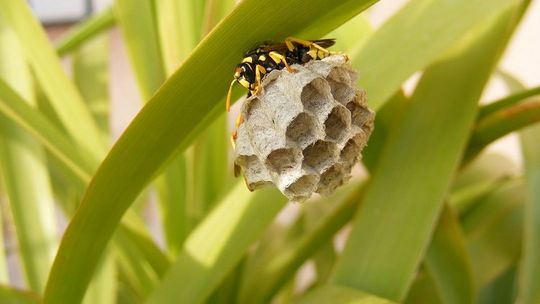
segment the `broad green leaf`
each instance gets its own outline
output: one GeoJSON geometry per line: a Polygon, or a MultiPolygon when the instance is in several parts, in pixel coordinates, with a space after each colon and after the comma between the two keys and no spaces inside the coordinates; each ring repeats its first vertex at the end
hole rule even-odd
{"type": "Polygon", "coordinates": [[[147,303],[200,303],[204,301],[225,277],[230,270],[238,263],[247,249],[262,233],[286,202],[279,192],[274,189],[260,190],[252,194],[248,192],[244,185],[238,184],[227,196],[203,221],[189,236],[175,262],[161,283],[148,299],[147,303]]]}
{"type": "Polygon", "coordinates": [[[0,285],[0,302],[4,304],[36,304],[41,303],[40,295],[32,291],[26,290],[21,290],[10,287],[4,285],[0,285]]]}
{"type": "Polygon", "coordinates": [[[239,298],[239,303],[264,303],[270,301],[272,296],[293,277],[298,268],[309,258],[330,241],[337,231],[350,221],[363,195],[365,185],[357,182],[349,185],[323,201],[334,205],[331,211],[325,216],[313,227],[296,238],[289,237],[284,233],[277,235],[272,244],[262,244],[260,248],[247,263],[239,298]]]}
{"type": "Polygon", "coordinates": [[[294,34],[290,29],[300,32],[311,27],[311,37],[319,37],[356,15],[375,1],[371,0],[354,1],[350,0],[342,1],[339,5],[325,1],[314,1],[306,8],[304,0],[265,0],[261,1],[245,0],[199,45],[185,62],[157,92],[125,131],[99,169],[85,195],[77,213],[66,231],[50,275],[45,297],[46,304],[60,301],[77,302],[82,296],[101,253],[116,227],[122,215],[143,188],[173,156],[185,149],[203,127],[224,111],[220,101],[225,96],[233,68],[241,58],[242,53],[256,42],[269,39],[279,40],[294,34]],[[79,235],[93,235],[91,241],[79,235]],[[280,10],[268,10],[267,7],[280,7],[280,10]],[[297,15],[298,10],[305,13],[297,15]],[[230,51],[223,52],[224,47],[230,51]]]}
{"type": "Polygon", "coordinates": [[[522,259],[519,271],[519,285],[518,302],[525,304],[540,303],[540,291],[538,287],[538,282],[540,282],[540,146],[539,142],[540,130],[540,126],[536,125],[520,132],[520,136],[524,163],[523,165],[526,179],[527,199],[524,212],[525,218],[524,222],[523,249],[522,259]]]}
{"type": "MultiPolygon", "coordinates": [[[[42,292],[58,245],[57,229],[55,219],[54,200],[49,179],[45,154],[41,146],[27,133],[18,126],[4,117],[0,117],[0,170],[8,197],[17,237],[18,251],[23,267],[23,273],[28,287],[37,292],[42,292]]],[[[23,51],[13,31],[7,23],[4,16],[0,14],[0,45],[10,47],[0,47],[0,78],[10,83],[13,88],[25,96],[28,101],[34,103],[27,106],[35,106],[35,102],[31,72],[23,55],[23,51]]]]}
{"type": "MultiPolygon", "coordinates": [[[[116,10],[119,22],[135,74],[137,78],[142,99],[147,101],[159,87],[165,79],[166,75],[172,73],[171,67],[167,66],[165,47],[161,46],[165,41],[161,39],[157,26],[160,19],[156,19],[154,13],[154,5],[159,6],[169,1],[156,1],[147,0],[138,2],[117,0],[116,10]]],[[[156,187],[159,198],[161,215],[167,247],[173,255],[177,253],[189,231],[193,225],[188,218],[186,187],[187,180],[185,159],[181,156],[171,163],[162,175],[156,179],[156,187]]],[[[167,41],[172,41],[177,38],[171,34],[167,41]]]]}
{"type": "Polygon", "coordinates": [[[468,238],[471,238],[483,233],[509,212],[522,205],[525,199],[525,190],[521,179],[512,179],[505,182],[501,185],[485,195],[480,197],[469,210],[461,215],[461,221],[462,227],[468,238]]]}
{"type": "Polygon", "coordinates": [[[499,188],[518,175],[518,171],[516,165],[508,158],[499,154],[483,154],[474,161],[460,171],[452,186],[452,191],[448,197],[449,205],[461,215],[465,213],[477,203],[482,198],[499,188]]]}
{"type": "MultiPolygon", "coordinates": [[[[86,101],[95,120],[98,124],[104,142],[109,138],[109,130],[108,117],[109,111],[108,84],[109,80],[108,73],[108,35],[100,35],[88,40],[75,51],[72,59],[73,69],[73,77],[77,87],[86,101]]],[[[110,303],[116,303],[116,265],[114,257],[109,249],[103,258],[84,298],[83,302],[88,304],[97,303],[105,304],[110,303]]]]}
{"type": "Polygon", "coordinates": [[[212,295],[208,297],[207,303],[218,304],[222,304],[237,303],[239,288],[240,288],[242,273],[244,269],[245,261],[245,257],[236,265],[234,269],[230,271],[227,277],[225,278],[217,289],[215,289],[212,295]]]}
{"type": "Polygon", "coordinates": [[[494,280],[487,286],[483,288],[479,296],[477,304],[507,304],[516,303],[516,280],[517,274],[516,267],[512,267],[505,272],[494,280]]]}
{"type": "Polygon", "coordinates": [[[407,296],[403,302],[403,303],[408,304],[416,304],[421,303],[438,304],[442,303],[440,295],[440,291],[435,284],[434,280],[430,273],[424,270],[419,272],[416,277],[408,292],[407,296]]]}
{"type": "Polygon", "coordinates": [[[103,155],[105,145],[101,140],[97,126],[77,89],[64,72],[57,55],[49,42],[45,32],[31,12],[27,2],[23,0],[0,1],[0,13],[6,18],[7,22],[14,30],[36,77],[39,84],[48,97],[52,107],[70,136],[82,147],[88,150],[95,158],[100,159],[103,155]]]}
{"type": "Polygon", "coordinates": [[[512,1],[504,0],[458,0],[452,1],[418,0],[411,1],[370,37],[359,51],[351,54],[352,63],[361,75],[357,83],[368,92],[370,106],[377,110],[393,95],[398,91],[402,83],[415,72],[424,68],[438,58],[458,40],[473,29],[478,28],[483,22],[495,16],[504,9],[508,8],[512,1]]]}
{"type": "MultiPolygon", "coordinates": [[[[169,249],[173,255],[177,254],[181,248],[183,242],[191,230],[203,216],[204,212],[201,191],[205,182],[206,166],[212,166],[209,164],[199,165],[201,159],[205,161],[208,154],[203,143],[200,149],[192,148],[176,158],[156,181],[165,237],[169,249]]],[[[185,59],[199,41],[200,24],[195,15],[195,9],[201,1],[184,1],[164,0],[155,2],[157,12],[159,16],[157,20],[157,29],[163,60],[163,64],[167,75],[172,74],[185,59]]],[[[224,163],[218,164],[214,171],[216,178],[224,174],[225,170],[218,169],[227,164],[226,153],[224,163]]],[[[216,144],[221,150],[227,146],[219,147],[219,144],[224,144],[225,132],[221,132],[216,144]]],[[[203,136],[207,137],[212,135],[207,130],[203,136]]],[[[203,189],[208,193],[213,193],[213,189],[203,189]]],[[[213,137],[206,138],[213,143],[213,137]]]]}
{"type": "Polygon", "coordinates": [[[483,149],[496,140],[510,133],[539,122],[540,120],[540,97],[534,97],[520,103],[498,111],[492,114],[485,116],[477,122],[470,139],[469,145],[464,157],[466,161],[473,158],[483,149]]]}
{"type": "MultiPolygon", "coordinates": [[[[207,128],[193,145],[191,166],[192,170],[190,178],[193,180],[192,187],[192,197],[193,203],[197,205],[197,210],[202,214],[206,214],[218,200],[230,187],[233,183],[233,176],[232,169],[229,163],[228,153],[230,144],[227,130],[228,120],[228,113],[223,113],[211,124],[207,128]]],[[[233,6],[233,2],[229,0],[223,1],[219,4],[212,0],[206,2],[204,18],[202,19],[203,29],[202,36],[206,36],[213,26],[215,26],[229,11],[233,6]]],[[[202,215],[195,219],[200,222],[202,215]]]]}
{"type": "Polygon", "coordinates": [[[180,156],[171,163],[161,176],[155,179],[155,184],[159,200],[160,214],[160,218],[164,233],[164,236],[168,249],[172,255],[176,255],[179,251],[186,237],[194,226],[193,213],[188,205],[187,194],[188,181],[186,172],[187,168],[185,157],[180,156]]]}
{"type": "Polygon", "coordinates": [[[471,257],[476,287],[480,289],[504,272],[517,261],[521,251],[521,233],[523,225],[523,206],[525,199],[525,191],[522,180],[508,181],[504,186],[483,198],[461,218],[463,229],[467,236],[467,248],[471,257]]]}
{"type": "Polygon", "coordinates": [[[308,294],[298,302],[302,304],[321,304],[325,303],[346,304],[391,304],[396,302],[385,299],[350,288],[341,286],[335,286],[329,285],[316,289],[308,294]]]}
{"type": "Polygon", "coordinates": [[[121,269],[132,288],[138,297],[137,302],[140,302],[150,294],[160,278],[158,274],[154,270],[135,243],[130,240],[125,233],[116,233],[113,240],[119,245],[113,253],[118,257],[117,260],[121,269]]]}
{"type": "Polygon", "coordinates": [[[513,10],[508,10],[471,32],[441,60],[428,68],[424,73],[411,99],[411,104],[386,146],[385,154],[374,173],[368,190],[341,259],[338,263],[332,283],[352,287],[397,301],[401,300],[405,295],[430,239],[436,219],[466,143],[468,132],[473,124],[477,102],[508,37],[513,10]]]}
{"type": "Polygon", "coordinates": [[[388,143],[388,139],[399,124],[409,104],[409,99],[405,96],[403,91],[399,91],[386,102],[376,114],[374,130],[370,138],[369,143],[362,152],[362,161],[368,171],[373,172],[377,165],[378,160],[384,158],[382,153],[385,149],[385,145],[388,143]]]}
{"type": "Polygon", "coordinates": [[[229,136],[227,132],[227,114],[223,113],[204,131],[193,146],[193,159],[192,157],[193,174],[192,179],[193,201],[197,206],[197,222],[201,219],[203,215],[207,213],[224,193],[228,190],[233,182],[234,175],[232,166],[229,164],[228,149],[230,145],[229,136]]]}
{"type": "Polygon", "coordinates": [[[76,49],[81,45],[95,36],[110,28],[114,25],[115,21],[112,6],[107,8],[72,28],[66,33],[61,38],[56,45],[57,53],[61,56],[71,52],[76,49]]]}
{"type": "Polygon", "coordinates": [[[98,266],[95,276],[89,286],[88,291],[85,295],[83,302],[85,304],[92,304],[96,303],[103,304],[111,304],[116,303],[117,281],[115,257],[111,254],[111,250],[107,250],[101,262],[98,266]]]}
{"type": "Polygon", "coordinates": [[[445,206],[441,214],[425,257],[426,268],[432,276],[437,287],[443,303],[447,304],[454,303],[458,304],[475,303],[475,291],[471,263],[469,259],[465,244],[465,239],[460,229],[458,220],[451,207],[445,206]]]}

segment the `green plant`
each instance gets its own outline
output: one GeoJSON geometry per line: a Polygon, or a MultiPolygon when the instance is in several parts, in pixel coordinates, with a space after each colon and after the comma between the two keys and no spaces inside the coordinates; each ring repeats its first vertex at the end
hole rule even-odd
{"type": "Polygon", "coordinates": [[[4,303],[142,303],[262,303],[270,301],[312,303],[493,303],[495,297],[532,304],[540,302],[540,215],[538,126],[539,115],[538,88],[524,88],[507,76],[512,95],[484,107],[477,104],[530,0],[500,0],[412,1],[374,32],[361,13],[376,0],[313,1],[285,0],[244,0],[235,6],[232,0],[173,1],[167,0],[116,1],[114,6],[73,29],[55,49],[23,0],[0,1],[0,157],[2,220],[14,225],[26,287],[23,291],[10,286],[5,251],[0,254],[0,302],[4,303]],[[273,221],[287,201],[273,188],[250,193],[241,181],[232,179],[227,154],[228,149],[224,100],[232,70],[244,51],[263,40],[280,40],[287,36],[317,38],[325,36],[338,38],[337,48],[345,51],[360,74],[359,85],[367,91],[371,108],[377,109],[376,128],[362,161],[370,173],[329,196],[295,206],[300,215],[288,225],[273,221]],[[108,110],[107,30],[113,26],[120,28],[143,100],[148,101],[115,144],[109,149],[108,110]],[[482,153],[487,144],[513,131],[520,131],[524,162],[522,172],[504,157],[482,153]],[[141,208],[155,189],[166,246],[159,248],[141,217],[141,208]],[[313,281],[302,291],[295,290],[294,280],[301,266],[312,260],[315,270],[313,281]],[[424,72],[411,97],[400,91],[401,84],[417,71],[424,72]],[[56,235],[55,209],[59,207],[70,222],[61,240],[56,235]],[[342,252],[335,249],[332,237],[348,224],[352,228],[342,252]],[[73,77],[69,78],[60,65],[59,56],[72,56],[73,77]]]}

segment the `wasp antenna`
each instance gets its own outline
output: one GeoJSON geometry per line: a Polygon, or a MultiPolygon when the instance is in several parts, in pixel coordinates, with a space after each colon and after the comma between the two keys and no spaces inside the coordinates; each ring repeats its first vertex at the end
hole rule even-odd
{"type": "Polygon", "coordinates": [[[233,79],[231,83],[227,94],[226,103],[226,111],[229,112],[230,110],[231,104],[232,90],[233,86],[236,81],[236,79],[233,79]]]}

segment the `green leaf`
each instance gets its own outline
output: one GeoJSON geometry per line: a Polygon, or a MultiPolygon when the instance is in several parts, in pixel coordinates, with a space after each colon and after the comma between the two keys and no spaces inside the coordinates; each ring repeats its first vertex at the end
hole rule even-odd
{"type": "Polygon", "coordinates": [[[78,147],[61,131],[54,125],[42,114],[37,110],[28,105],[28,104],[0,78],[0,111],[3,117],[5,117],[30,133],[37,140],[75,176],[86,184],[90,179],[95,167],[97,161],[88,155],[84,155],[84,151],[78,147]]]}
{"type": "Polygon", "coordinates": [[[0,11],[14,30],[25,53],[26,57],[32,68],[39,84],[47,96],[53,108],[70,136],[82,147],[88,150],[95,158],[100,159],[103,155],[105,144],[101,139],[97,126],[75,86],[68,78],[63,69],[56,53],[49,42],[46,34],[30,10],[26,1],[20,0],[0,1],[0,11]]]}
{"type": "Polygon", "coordinates": [[[109,136],[109,80],[109,35],[104,34],[93,37],[75,51],[72,59],[73,69],[73,78],[76,85],[87,103],[92,114],[101,132],[104,141],[108,140],[109,136]]]}
{"type": "Polygon", "coordinates": [[[443,303],[447,304],[454,303],[458,304],[475,303],[475,291],[471,263],[469,259],[465,244],[465,239],[460,229],[458,220],[452,209],[446,205],[443,209],[429,247],[426,253],[425,261],[427,270],[430,272],[439,291],[443,303]]]}
{"type": "Polygon", "coordinates": [[[330,241],[337,231],[350,221],[364,194],[364,184],[356,182],[350,184],[336,193],[320,202],[322,204],[333,204],[332,208],[324,217],[320,218],[317,224],[300,234],[295,238],[287,236],[291,233],[277,234],[271,244],[263,244],[248,262],[242,284],[239,299],[239,303],[264,303],[270,301],[272,296],[293,277],[298,268],[309,258],[330,241]]]}
{"type": "Polygon", "coordinates": [[[157,24],[159,31],[159,37],[161,42],[164,62],[166,69],[168,75],[177,69],[180,63],[185,60],[197,44],[201,37],[201,30],[202,12],[197,9],[202,7],[204,1],[199,0],[185,1],[160,0],[155,2],[157,16],[157,24]]]}
{"type": "Polygon", "coordinates": [[[350,288],[339,286],[328,285],[316,289],[305,296],[299,303],[304,304],[330,303],[341,304],[391,304],[395,302],[385,299],[350,288]]]}
{"type": "Polygon", "coordinates": [[[382,153],[384,150],[389,138],[394,130],[397,130],[396,126],[400,123],[410,103],[410,99],[405,96],[403,91],[399,91],[387,101],[377,113],[376,116],[374,130],[370,138],[369,143],[362,152],[362,160],[368,171],[372,173],[376,168],[378,160],[384,158],[382,153]]]}
{"type": "Polygon", "coordinates": [[[88,304],[98,303],[103,304],[111,304],[116,303],[117,282],[115,256],[110,254],[111,250],[107,250],[100,264],[92,281],[84,298],[83,303],[88,304]]]}
{"type": "Polygon", "coordinates": [[[398,301],[404,297],[427,246],[444,197],[459,163],[460,156],[465,147],[467,135],[474,121],[476,106],[483,89],[508,37],[513,10],[508,10],[497,18],[483,24],[447,53],[444,59],[434,64],[426,70],[411,99],[411,105],[386,147],[385,154],[374,173],[361,210],[357,215],[354,225],[341,259],[336,267],[333,283],[351,287],[398,301]]]}
{"type": "Polygon", "coordinates": [[[241,58],[243,52],[256,42],[271,39],[279,40],[294,34],[290,29],[311,33],[311,37],[321,36],[357,14],[375,1],[371,0],[356,1],[352,0],[341,1],[339,5],[325,1],[311,2],[307,10],[304,1],[296,0],[245,0],[199,45],[185,62],[157,92],[125,131],[99,169],[85,195],[77,213],[66,231],[50,275],[45,297],[45,303],[55,303],[59,301],[77,302],[82,296],[99,257],[117,225],[122,215],[142,189],[175,154],[185,149],[203,127],[223,112],[223,104],[217,103],[225,96],[233,68],[241,58]],[[268,10],[267,7],[279,7],[281,10],[268,10]],[[82,236],[92,236],[91,240],[82,236]]]}
{"type": "Polygon", "coordinates": [[[407,296],[403,302],[403,303],[408,304],[416,304],[421,303],[438,304],[442,303],[440,295],[440,291],[435,284],[434,280],[430,273],[424,270],[419,272],[416,277],[408,292],[407,296]]]}
{"type": "Polygon", "coordinates": [[[516,303],[516,280],[517,274],[516,267],[512,267],[504,273],[494,280],[487,286],[483,288],[481,292],[477,303],[482,304],[507,304],[516,303]]]}
{"type": "Polygon", "coordinates": [[[219,22],[221,20],[231,11],[234,6],[235,2],[234,0],[206,0],[205,3],[204,13],[202,25],[202,30],[203,36],[206,36],[219,22]]]}
{"type": "MultiPolygon", "coordinates": [[[[108,35],[100,35],[88,40],[75,51],[72,59],[73,69],[72,67],[74,81],[88,105],[95,120],[98,124],[104,143],[109,137],[109,128],[108,119],[109,111],[108,84],[109,80],[108,73],[108,35]]],[[[111,304],[116,302],[116,265],[114,256],[110,254],[111,250],[107,250],[107,254],[103,258],[84,298],[84,303],[92,304],[93,303],[111,304]]]]}
{"type": "Polygon", "coordinates": [[[112,27],[115,22],[115,20],[112,7],[108,7],[83,22],[78,24],[63,35],[56,45],[57,53],[61,56],[71,52],[76,49],[82,44],[112,27]]]}
{"type": "Polygon", "coordinates": [[[160,46],[158,40],[158,34],[155,26],[156,22],[153,12],[153,0],[147,0],[133,1],[125,0],[116,1],[115,11],[124,41],[128,49],[128,53],[137,81],[141,94],[143,100],[148,100],[165,80],[165,73],[160,52],[160,46]]]}
{"type": "MultiPolygon", "coordinates": [[[[359,14],[332,32],[326,35],[326,37],[336,39],[336,44],[331,48],[339,52],[343,52],[346,54],[357,54],[358,50],[362,47],[369,37],[373,32],[371,24],[365,14],[359,14]]],[[[361,78],[364,75],[360,75],[361,78]]]]}
{"type": "Polygon", "coordinates": [[[512,106],[503,109],[484,117],[478,121],[473,131],[468,148],[465,154],[465,162],[473,158],[492,142],[510,133],[539,122],[540,120],[540,97],[537,98],[532,98],[512,106]]]}
{"type": "Polygon", "coordinates": [[[240,260],[248,248],[263,232],[286,202],[280,193],[276,189],[260,190],[252,194],[248,192],[243,184],[238,184],[227,196],[204,220],[189,236],[175,263],[166,275],[162,282],[149,298],[147,303],[200,303],[204,301],[240,260]],[[179,285],[180,281],[184,282],[179,285]]]}
{"type": "Polygon", "coordinates": [[[522,260],[519,271],[519,284],[518,301],[523,304],[536,303],[540,302],[540,291],[538,287],[538,282],[540,282],[540,146],[539,142],[540,130],[540,126],[537,125],[520,132],[521,143],[524,162],[523,166],[525,171],[527,195],[527,199],[525,207],[524,233],[523,236],[524,245],[523,249],[522,260]]]}
{"type": "Polygon", "coordinates": [[[223,194],[234,182],[232,179],[234,176],[233,170],[228,161],[228,147],[230,146],[229,137],[227,133],[227,116],[224,112],[201,135],[198,139],[193,148],[193,159],[192,163],[193,169],[192,184],[193,196],[193,200],[197,205],[197,221],[199,221],[213,206],[223,194]]]}
{"type": "Polygon", "coordinates": [[[462,218],[463,229],[467,236],[467,246],[472,262],[476,287],[480,289],[504,272],[517,261],[521,251],[521,233],[523,226],[523,206],[525,199],[525,193],[522,180],[513,180],[508,182],[499,189],[483,198],[468,212],[462,218]]]}
{"type": "MultiPolygon", "coordinates": [[[[223,113],[203,132],[193,146],[191,168],[192,166],[191,178],[194,182],[191,184],[192,190],[192,200],[197,205],[196,209],[200,214],[196,220],[199,221],[213,206],[223,194],[233,183],[233,175],[228,156],[229,146],[229,136],[227,131],[228,119],[227,113],[223,113]]],[[[234,3],[231,0],[219,1],[221,4],[216,3],[217,1],[210,0],[206,1],[205,14],[202,23],[206,30],[202,34],[204,35],[226,15],[228,9],[232,8],[234,3]]]]}
{"type": "Polygon", "coordinates": [[[4,285],[0,285],[0,301],[4,304],[36,304],[41,303],[41,299],[38,293],[26,290],[21,290],[10,287],[4,285]]]}
{"type": "MultiPolygon", "coordinates": [[[[8,265],[7,258],[6,254],[7,254],[6,250],[2,250],[0,253],[0,284],[9,284],[8,265]]],[[[6,208],[2,208],[0,204],[0,227],[6,227],[6,225],[3,218],[6,213],[6,208]]],[[[7,201],[6,194],[0,191],[0,201],[7,201]]],[[[5,245],[4,233],[0,233],[0,243],[5,245]]],[[[3,181],[0,174],[0,185],[3,181]]]]}
{"type": "MultiPolygon", "coordinates": [[[[0,79],[0,112],[4,113],[8,118],[22,127],[33,135],[63,164],[65,169],[72,173],[71,175],[75,177],[73,181],[84,185],[88,184],[95,162],[92,158],[80,156],[81,149],[77,147],[61,132],[53,125],[41,114],[32,108],[23,100],[0,79]]],[[[148,250],[159,251],[154,242],[147,242],[145,246],[148,250]]],[[[142,260],[135,260],[132,265],[140,264],[142,260]]],[[[130,225],[133,222],[131,218],[126,222],[130,225]]],[[[120,248],[125,251],[128,248],[120,248]]]]}
{"type": "MultiPolygon", "coordinates": [[[[0,173],[3,177],[3,183],[9,199],[9,203],[14,222],[19,250],[18,251],[23,267],[23,273],[28,287],[37,292],[42,292],[45,286],[48,273],[58,245],[57,229],[55,220],[54,200],[49,179],[45,154],[41,146],[27,133],[18,126],[4,117],[0,117],[0,173]]],[[[13,31],[6,23],[4,17],[0,14],[0,45],[10,45],[0,48],[0,79],[5,79],[17,90],[26,96],[28,101],[33,101],[33,105],[27,106],[35,106],[31,73],[23,54],[23,51],[13,31]]]]}
{"type": "Polygon", "coordinates": [[[513,94],[509,96],[492,102],[488,104],[481,107],[478,114],[478,119],[482,119],[486,116],[494,113],[505,108],[510,107],[521,102],[525,100],[529,97],[540,95],[540,87],[536,87],[531,89],[526,90],[513,94]]]}
{"type": "Polygon", "coordinates": [[[477,203],[482,198],[496,190],[518,175],[518,171],[515,164],[508,158],[499,154],[483,154],[474,161],[460,171],[452,186],[452,191],[448,199],[449,205],[461,215],[465,213],[477,203]]]}
{"type": "Polygon", "coordinates": [[[370,37],[359,51],[351,54],[352,63],[361,75],[357,83],[368,92],[370,107],[377,110],[393,95],[398,91],[402,83],[415,72],[424,68],[438,58],[458,40],[487,20],[495,16],[510,5],[512,1],[504,0],[486,0],[472,1],[466,0],[446,1],[420,0],[418,1],[411,1],[370,37]]]}

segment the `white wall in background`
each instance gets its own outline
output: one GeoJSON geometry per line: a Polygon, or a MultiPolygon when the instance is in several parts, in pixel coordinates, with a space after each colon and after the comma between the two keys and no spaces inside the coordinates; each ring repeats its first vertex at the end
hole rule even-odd
{"type": "Polygon", "coordinates": [[[75,21],[85,17],[88,12],[90,1],[88,0],[30,0],[29,2],[34,12],[43,23],[62,23],[75,21]]]}

